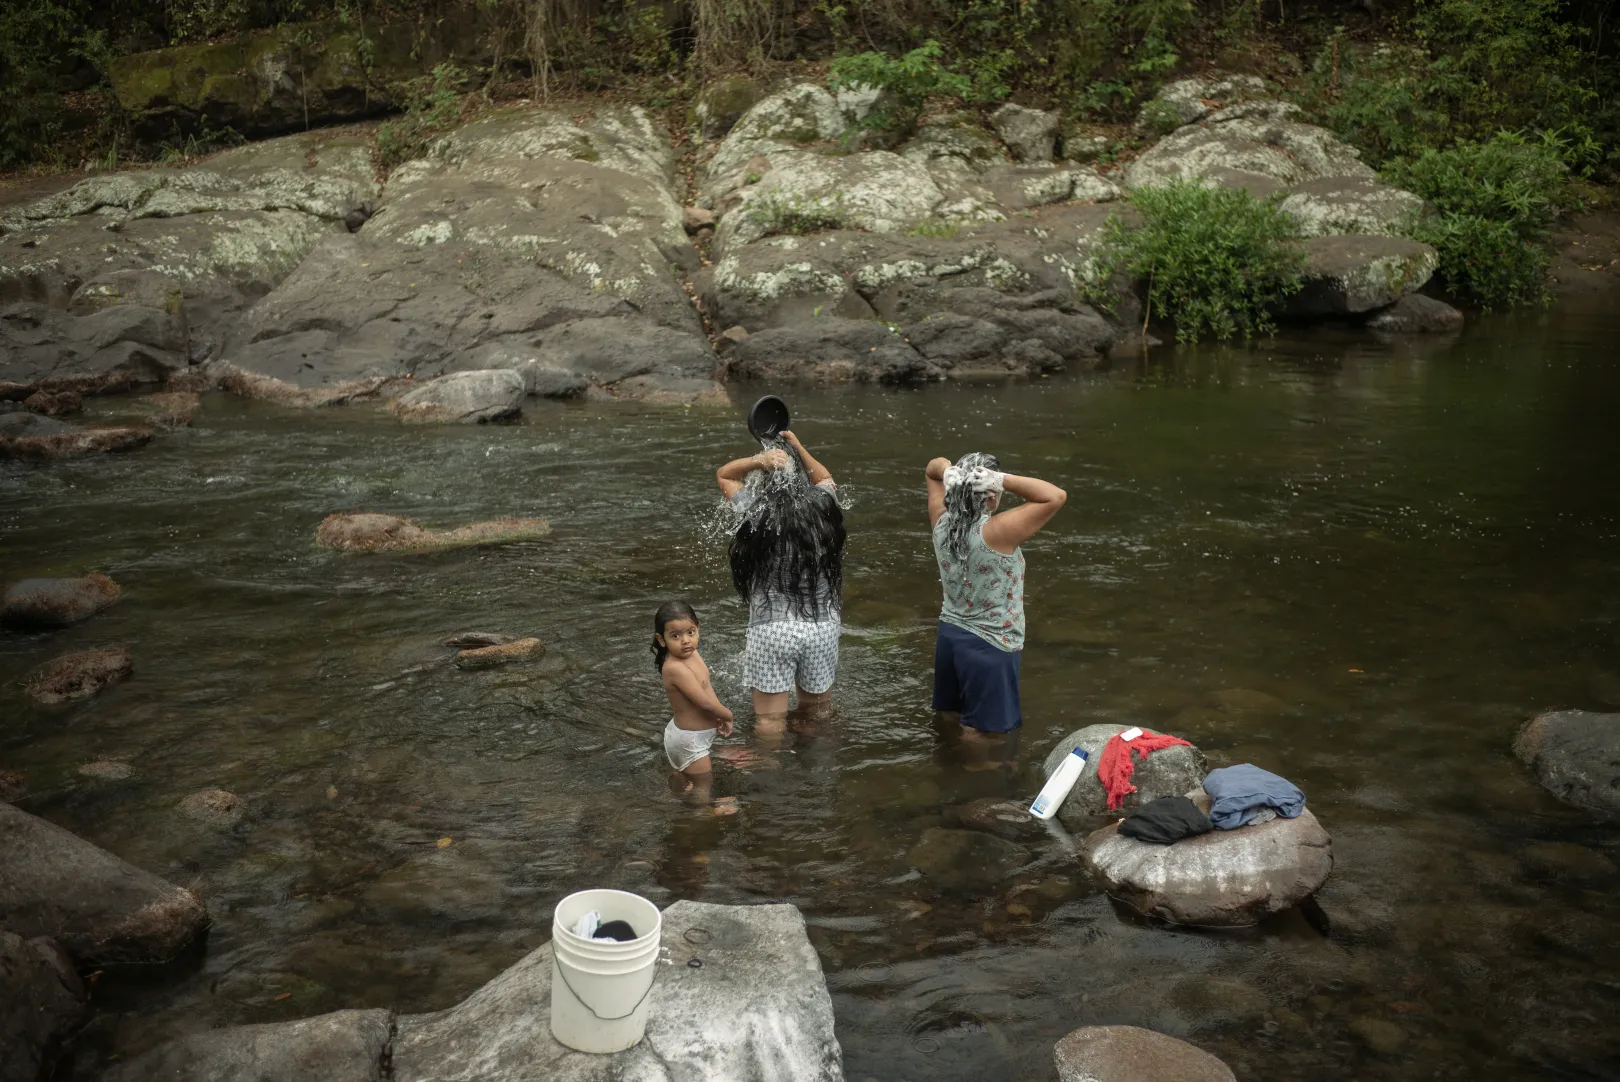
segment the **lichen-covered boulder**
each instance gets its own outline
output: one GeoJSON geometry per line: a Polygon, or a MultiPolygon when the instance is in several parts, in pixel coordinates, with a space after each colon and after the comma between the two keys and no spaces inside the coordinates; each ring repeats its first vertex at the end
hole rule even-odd
{"type": "Polygon", "coordinates": [[[285,281],[253,307],[224,346],[224,358],[243,373],[312,392],[410,376],[418,381],[451,372],[530,365],[517,354],[532,350],[544,355],[533,385],[595,387],[629,398],[619,384],[642,375],[710,379],[715,362],[695,310],[675,272],[698,265],[671,187],[673,155],[667,135],[640,108],[601,107],[591,114],[570,116],[521,106],[494,111],[436,142],[425,157],[394,170],[380,205],[359,233],[327,236],[285,281]],[[511,365],[479,357],[490,350],[515,355],[511,365]]]}
{"type": "Polygon", "coordinates": [[[56,1059],[87,1013],[85,989],[71,963],[52,939],[41,937],[26,939],[0,928],[0,1082],[35,1082],[50,1075],[56,1059]]]}
{"type": "Polygon", "coordinates": [[[1463,313],[1445,302],[1419,293],[1402,296],[1395,304],[1373,313],[1366,323],[1366,327],[1382,334],[1393,335],[1448,333],[1461,330],[1465,322],[1463,313]]]}
{"type": "Polygon", "coordinates": [[[1119,810],[1111,812],[1107,805],[1107,794],[1097,775],[1100,755],[1108,740],[1131,727],[1123,724],[1102,723],[1087,726],[1068,734],[1053,747],[1043,764],[1043,777],[1049,777],[1075,748],[1084,748],[1088,757],[1087,767],[1059,809],[1059,819],[1071,829],[1078,830],[1094,824],[1097,817],[1110,814],[1122,815],[1154,799],[1184,793],[1200,785],[1207,770],[1205,755],[1192,745],[1176,745],[1153,752],[1145,758],[1136,755],[1131,782],[1138,790],[1126,795],[1119,810]]]}
{"type": "Polygon", "coordinates": [[[25,937],[48,936],[58,941],[78,966],[164,962],[176,957],[208,924],[207,910],[196,896],[126,862],[59,827],[0,802],[0,893],[0,927],[25,937]]]}
{"type": "Polygon", "coordinates": [[[1056,1043],[1054,1054],[1060,1082],[1235,1082],[1235,1075],[1222,1061],[1191,1044],[1157,1032],[1133,1026],[1110,1025],[1081,1027],[1056,1043]]]}
{"type": "Polygon", "coordinates": [[[419,423],[483,423],[512,419],[520,415],[522,402],[528,393],[528,385],[523,375],[507,368],[458,372],[445,375],[416,387],[390,404],[391,411],[403,421],[419,423]]]}
{"type": "Polygon", "coordinates": [[[128,427],[86,427],[28,412],[0,413],[0,460],[11,459],[30,462],[42,462],[94,454],[134,450],[150,442],[154,434],[148,429],[128,427]]]}
{"type": "MultiPolygon", "coordinates": [[[[1115,823],[1089,834],[1082,847],[1082,859],[1104,890],[1143,913],[1179,924],[1210,927],[1246,926],[1297,905],[1324,884],[1332,868],[1331,839],[1308,808],[1294,819],[1277,818],[1231,830],[1219,829],[1166,846],[1147,843],[1119,834],[1115,823]]],[[[1200,788],[1190,795],[1207,811],[1209,798],[1200,788]]]]}
{"type": "Polygon", "coordinates": [[[1016,160],[1028,162],[1049,162],[1053,160],[1060,119],[1056,113],[1024,107],[1013,103],[1006,103],[998,108],[990,117],[993,128],[1016,160]]]}
{"type": "Polygon", "coordinates": [[[1138,131],[1161,131],[1195,123],[1217,111],[1226,102],[1257,98],[1265,92],[1265,82],[1258,77],[1243,75],[1214,75],[1182,79],[1166,84],[1140,110],[1136,124],[1138,131]]]}
{"type": "Polygon", "coordinates": [[[1305,256],[1302,272],[1305,286],[1289,301],[1288,310],[1294,316],[1354,315],[1384,308],[1425,286],[1439,265],[1439,255],[1433,247],[1401,236],[1314,236],[1299,243],[1305,256]]]}
{"type": "Polygon", "coordinates": [[[419,553],[487,544],[498,544],[538,539],[550,535],[550,526],[545,520],[529,518],[506,518],[471,524],[448,530],[425,529],[408,519],[384,514],[368,513],[340,513],[327,516],[317,528],[316,541],[320,546],[340,551],[419,553]]]}
{"type": "Polygon", "coordinates": [[[1262,177],[1282,185],[1295,185],[1329,176],[1372,181],[1376,174],[1360,159],[1359,151],[1340,141],[1325,129],[1291,119],[1291,108],[1277,103],[1250,103],[1251,109],[1240,105],[1215,113],[1204,122],[1179,129],[1142,154],[1126,171],[1126,187],[1137,188],[1163,184],[1173,180],[1193,180],[1237,186],[1246,178],[1262,177]],[[1270,115],[1253,107],[1263,105],[1273,110],[1270,115]]]}
{"type": "Polygon", "coordinates": [[[942,374],[885,325],[876,321],[826,317],[799,324],[770,328],[751,334],[733,347],[726,365],[731,378],[800,382],[838,382],[842,381],[900,383],[936,378],[942,374]]]}
{"type": "Polygon", "coordinates": [[[1282,199],[1281,207],[1296,219],[1302,236],[1309,237],[1344,234],[1405,235],[1426,209],[1423,200],[1415,194],[1366,179],[1335,176],[1309,181],[1293,186],[1282,199]]]}
{"type": "Polygon", "coordinates": [[[48,706],[90,697],[133,674],[133,660],[128,648],[118,646],[72,652],[58,657],[30,675],[26,682],[27,691],[36,700],[48,706]]]}
{"type": "Polygon", "coordinates": [[[747,182],[751,172],[747,168],[752,159],[762,158],[774,165],[776,155],[804,150],[808,145],[837,140],[850,123],[833,96],[822,87],[811,83],[797,83],[779,90],[754,103],[733,126],[704,169],[704,205],[718,206],[718,201],[747,182]]]}
{"type": "Polygon", "coordinates": [[[1620,820],[1620,714],[1569,710],[1536,715],[1521,731],[1514,742],[1515,755],[1536,774],[1540,783],[1562,801],[1609,820],[1620,820]]]}
{"type": "Polygon", "coordinates": [[[226,332],[235,327],[243,309],[288,277],[326,234],[348,234],[347,217],[377,195],[368,141],[353,134],[312,133],[258,143],[221,153],[196,166],[91,176],[63,192],[0,214],[0,301],[32,300],[90,322],[84,327],[43,320],[32,343],[0,326],[0,338],[10,338],[20,348],[0,350],[0,381],[93,391],[110,375],[134,369],[126,382],[141,382],[191,362],[217,355],[226,332]],[[100,310],[127,306],[142,311],[98,317],[100,310]]]}
{"type": "Polygon", "coordinates": [[[0,625],[16,630],[40,630],[67,627],[85,620],[116,602],[121,595],[121,587],[107,576],[97,573],[79,578],[41,578],[20,580],[8,586],[0,600],[0,625]]]}
{"type": "Polygon", "coordinates": [[[715,245],[721,253],[769,235],[827,228],[854,228],[877,233],[902,231],[928,217],[945,198],[929,173],[912,159],[887,151],[873,151],[859,154],[832,156],[804,153],[777,155],[772,170],[756,183],[743,188],[741,202],[727,210],[716,229],[715,245]]]}
{"type": "Polygon", "coordinates": [[[1120,197],[1120,188],[1091,169],[1073,166],[1061,166],[1045,163],[993,167],[983,175],[981,182],[995,198],[999,205],[1008,210],[1022,210],[1032,207],[1072,200],[1088,202],[1108,202],[1120,197]]]}

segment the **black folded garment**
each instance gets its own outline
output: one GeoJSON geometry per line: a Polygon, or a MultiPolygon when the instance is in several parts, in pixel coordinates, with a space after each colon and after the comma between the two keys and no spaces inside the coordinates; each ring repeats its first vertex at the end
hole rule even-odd
{"type": "Polygon", "coordinates": [[[1213,829],[1211,820],[1186,796],[1169,796],[1156,799],[1139,808],[1119,824],[1117,833],[1148,843],[1167,845],[1186,838],[1208,833],[1213,829]]]}
{"type": "Polygon", "coordinates": [[[612,920],[601,924],[594,934],[593,939],[610,939],[622,942],[632,941],[637,938],[632,926],[624,920],[612,920]]]}

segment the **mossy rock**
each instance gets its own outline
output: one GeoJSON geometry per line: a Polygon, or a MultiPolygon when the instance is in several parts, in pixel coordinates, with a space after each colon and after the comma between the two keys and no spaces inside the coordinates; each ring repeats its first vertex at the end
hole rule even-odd
{"type": "Polygon", "coordinates": [[[751,78],[743,75],[731,75],[710,84],[701,91],[690,110],[688,120],[704,139],[721,139],[734,127],[738,120],[764,96],[763,88],[751,78]]]}
{"type": "Polygon", "coordinates": [[[460,27],[418,42],[415,25],[399,22],[369,27],[365,40],[355,30],[324,23],[291,24],[231,41],[177,46],[118,58],[108,69],[118,102],[132,117],[136,130],[151,138],[169,138],[175,134],[228,128],[242,136],[272,135],[398,110],[404,106],[403,87],[430,73],[435,65],[448,59],[468,66],[480,59],[481,44],[468,27],[460,27]]]}

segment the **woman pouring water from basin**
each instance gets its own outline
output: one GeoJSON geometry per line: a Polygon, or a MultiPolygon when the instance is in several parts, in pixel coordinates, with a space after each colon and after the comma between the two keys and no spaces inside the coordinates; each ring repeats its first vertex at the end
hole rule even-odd
{"type": "Polygon", "coordinates": [[[733,583],[750,608],[745,663],[745,684],[752,690],[757,732],[766,738],[780,734],[792,691],[796,690],[801,708],[825,705],[836,674],[841,623],[842,560],[846,530],[832,475],[787,427],[789,414],[781,400],[769,395],[750,411],[750,429],[765,449],[758,454],[726,463],[716,473],[720,489],[740,518],[729,548],[733,583]]]}
{"type": "Polygon", "coordinates": [[[933,704],[951,736],[957,736],[974,759],[986,758],[1022,726],[1019,677],[1025,630],[1024,601],[1025,560],[1020,547],[1050,520],[1066,501],[1065,491],[1037,478],[1001,473],[995,456],[973,452],[953,463],[940,456],[926,466],[928,510],[943,595],[936,642],[933,704]],[[1004,491],[1024,500],[1018,507],[998,512],[1004,491]]]}

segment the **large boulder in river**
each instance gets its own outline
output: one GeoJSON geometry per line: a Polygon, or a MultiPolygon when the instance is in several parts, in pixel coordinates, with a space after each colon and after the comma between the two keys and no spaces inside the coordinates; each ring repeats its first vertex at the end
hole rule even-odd
{"type": "Polygon", "coordinates": [[[128,427],[84,427],[34,413],[14,412],[0,413],[0,460],[11,459],[32,462],[42,462],[100,453],[129,451],[143,446],[151,441],[153,434],[149,429],[128,427]]]}
{"type": "MultiPolygon", "coordinates": [[[[184,319],[177,313],[137,303],[117,304],[76,315],[38,300],[21,300],[3,305],[8,289],[0,276],[0,387],[10,396],[106,393],[164,381],[187,364],[188,340],[184,319]]],[[[0,237],[0,253],[8,245],[0,237]]]]}
{"type": "Polygon", "coordinates": [[[1398,335],[1448,333],[1461,330],[1465,322],[1463,313],[1445,302],[1419,293],[1405,295],[1389,307],[1374,312],[1366,322],[1367,328],[1386,335],[1398,335]]]}
{"type": "Polygon", "coordinates": [[[204,1030],[173,1040],[138,1058],[115,1066],[103,1076],[103,1082],[148,1082],[159,1079],[169,1082],[212,1082],[233,1079],[273,1082],[382,1082],[392,1076],[385,1069],[392,1033],[393,1013],[380,1009],[346,1010],[295,1021],[204,1030]]]}
{"type": "Polygon", "coordinates": [[[843,1074],[830,997],[799,911],[791,905],[721,906],[681,900],[663,911],[662,944],[674,965],[658,968],[650,996],[646,1037],[632,1048],[607,1056],[569,1051],[551,1036],[549,1022],[553,972],[552,945],[544,944],[454,1007],[438,1013],[391,1018],[387,1011],[344,1011],[299,1021],[211,1030],[178,1039],[110,1072],[105,1082],[209,1082],[227,1078],[306,1082],[602,1082],[629,1078],[681,1082],[842,1082],[843,1074]]]}
{"type": "Polygon", "coordinates": [[[1438,253],[1429,245],[1399,236],[1316,236],[1300,242],[1306,258],[1303,266],[1304,288],[1289,301],[1289,312],[1295,316],[1355,315],[1386,307],[1425,286],[1439,265],[1438,253]]]}
{"type": "Polygon", "coordinates": [[[1518,735],[1513,748],[1518,758],[1536,774],[1541,784],[1562,801],[1607,819],[1620,821],[1620,714],[1567,710],[1541,714],[1532,719],[1518,735]]]}
{"type": "Polygon", "coordinates": [[[1099,815],[1122,814],[1160,797],[1181,794],[1198,787],[1207,771],[1205,755],[1192,745],[1176,745],[1153,752],[1146,759],[1136,755],[1132,780],[1138,791],[1126,795],[1119,810],[1112,812],[1107,808],[1107,794],[1097,775],[1100,755],[1108,740],[1131,727],[1119,724],[1093,724],[1070,733],[1056,744],[1043,763],[1043,776],[1049,777],[1075,748],[1084,748],[1088,756],[1087,767],[1068,795],[1058,813],[1061,821],[1074,830],[1086,829],[1099,815]]]}
{"type": "Polygon", "coordinates": [[[439,377],[415,388],[391,403],[390,409],[401,420],[420,423],[444,422],[465,423],[483,423],[517,418],[529,389],[523,374],[509,369],[491,369],[458,372],[439,377]]]}
{"type": "Polygon", "coordinates": [[[0,304],[32,300],[87,324],[63,326],[31,309],[22,315],[40,326],[0,332],[26,348],[0,351],[0,383],[55,385],[67,379],[72,389],[95,389],[96,380],[146,379],[152,372],[216,356],[225,332],[235,326],[241,312],[297,268],[325,234],[348,235],[346,220],[378,194],[368,140],[354,134],[308,133],[224,151],[195,166],[94,175],[51,197],[0,212],[0,304]],[[98,315],[103,309],[129,306],[134,312],[98,315]]]}
{"type": "Polygon", "coordinates": [[[175,957],[209,924],[207,910],[198,897],[126,862],[59,827],[7,804],[0,803],[0,904],[0,926],[25,937],[48,936],[58,941],[79,967],[163,962],[175,957]]]}
{"type": "MultiPolygon", "coordinates": [[[[1211,927],[1246,926],[1296,905],[1315,892],[1326,880],[1332,868],[1331,839],[1308,808],[1294,819],[1277,818],[1231,830],[1219,829],[1166,846],[1147,843],[1119,834],[1115,823],[1088,835],[1081,850],[1084,863],[1107,892],[1145,914],[1178,924],[1211,927]]],[[[1210,802],[1201,787],[1189,795],[1207,811],[1210,802]]]]}
{"type": "Polygon", "coordinates": [[[0,1082],[34,1082],[51,1076],[51,1067],[68,1037],[76,1030],[86,1014],[85,990],[71,963],[52,940],[42,937],[26,939],[0,928],[0,1082]]]}
{"type": "Polygon", "coordinates": [[[36,700],[48,706],[90,697],[131,675],[133,671],[132,655],[126,647],[115,646],[73,652],[59,656],[30,675],[26,682],[27,691],[36,700]]]}
{"type": "Polygon", "coordinates": [[[105,575],[95,573],[79,578],[41,578],[20,580],[9,585],[0,599],[0,625],[16,630],[37,630],[67,627],[85,620],[116,602],[121,595],[121,587],[105,575]]]}
{"type": "Polygon", "coordinates": [[[551,528],[545,520],[530,518],[506,518],[476,523],[448,530],[426,529],[405,518],[377,513],[336,513],[323,520],[316,530],[316,542],[323,547],[340,551],[421,553],[457,548],[532,540],[548,536],[551,528]]]}
{"type": "Polygon", "coordinates": [[[1157,1032],[1132,1025],[1085,1026],[1068,1034],[1055,1045],[1054,1054],[1060,1082],[1235,1082],[1235,1075],[1222,1061],[1191,1044],[1157,1032]]]}
{"type": "Polygon", "coordinates": [[[493,347],[515,353],[514,367],[524,366],[523,351],[537,351],[540,366],[625,398],[647,389],[634,378],[652,375],[708,380],[715,364],[695,308],[678,283],[678,269],[698,266],[673,193],[673,153],[667,136],[642,109],[603,107],[588,115],[567,115],[518,106],[494,111],[437,141],[424,158],[401,165],[390,177],[380,206],[359,233],[326,236],[287,279],[254,306],[225,347],[223,357],[244,372],[303,389],[409,376],[421,381],[446,372],[507,367],[482,358],[493,347]],[[663,329],[662,347],[645,348],[651,327],[663,329]]]}

